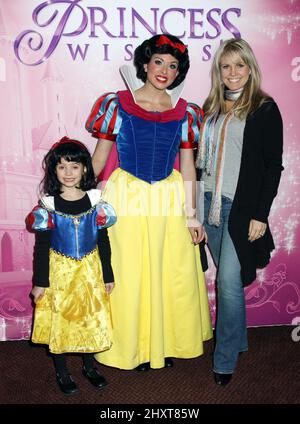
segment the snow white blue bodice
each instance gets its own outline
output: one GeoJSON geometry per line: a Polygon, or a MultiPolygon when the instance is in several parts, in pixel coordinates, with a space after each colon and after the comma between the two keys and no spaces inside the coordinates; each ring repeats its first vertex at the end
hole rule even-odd
{"type": "Polygon", "coordinates": [[[165,123],[148,121],[138,116],[128,114],[120,105],[119,107],[119,114],[122,120],[122,132],[120,132],[117,141],[117,148],[119,157],[120,167],[126,171],[143,180],[150,183],[164,179],[172,172],[174,161],[179,148],[181,133],[181,128],[182,120],[165,123]],[[170,138],[172,142],[170,145],[170,138]]]}
{"type": "Polygon", "coordinates": [[[85,127],[97,138],[116,140],[120,166],[124,170],[144,181],[151,183],[162,180],[170,175],[173,169],[176,156],[180,148],[194,148],[199,137],[199,130],[202,113],[199,107],[193,104],[187,104],[185,100],[180,99],[174,108],[164,112],[148,112],[135,103],[132,94],[127,90],[116,93],[108,93],[99,98],[94,105],[85,127]]]}
{"type": "Polygon", "coordinates": [[[112,206],[100,200],[101,192],[98,190],[92,190],[88,193],[90,196],[91,202],[93,206],[87,211],[76,215],[69,215],[54,210],[53,205],[53,197],[49,196],[43,198],[40,203],[40,206],[35,207],[27,219],[28,227],[33,230],[42,231],[46,231],[51,230],[51,249],[65,256],[75,259],[80,260],[96,248],[98,239],[98,230],[102,228],[106,228],[112,225],[116,222],[116,217],[115,212],[112,206]]]}
{"type": "MultiPolygon", "coordinates": [[[[51,248],[57,252],[73,258],[80,259],[95,249],[97,245],[98,234],[98,230],[102,226],[97,224],[97,220],[99,213],[99,209],[95,206],[88,211],[80,215],[71,216],[56,212],[53,217],[54,224],[54,228],[52,231],[51,248]]],[[[101,209],[108,209],[107,205],[101,205],[101,209]]],[[[109,226],[107,221],[105,226],[109,226]]],[[[110,220],[112,221],[111,217],[110,215],[110,220]]]]}

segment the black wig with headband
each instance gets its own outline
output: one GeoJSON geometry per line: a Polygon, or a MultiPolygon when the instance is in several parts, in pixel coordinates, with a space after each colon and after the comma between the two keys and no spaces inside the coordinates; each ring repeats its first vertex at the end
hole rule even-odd
{"type": "Polygon", "coordinates": [[[84,191],[86,191],[96,187],[96,180],[92,165],[91,155],[85,145],[79,141],[64,137],[54,144],[44,158],[43,163],[43,167],[45,174],[43,179],[40,184],[40,191],[44,194],[53,196],[61,193],[60,185],[61,185],[57,178],[56,169],[57,164],[61,163],[61,159],[71,162],[81,163],[86,169],[86,170],[81,180],[78,188],[84,191]]]}
{"type": "Polygon", "coordinates": [[[147,74],[144,68],[144,65],[149,63],[153,54],[170,54],[178,60],[178,75],[174,81],[167,89],[172,89],[179,85],[185,78],[190,65],[188,51],[187,47],[175,36],[167,34],[158,34],[149,39],[145,40],[142,44],[135,49],[134,56],[134,64],[137,71],[136,76],[144,82],[146,82],[147,74]]]}

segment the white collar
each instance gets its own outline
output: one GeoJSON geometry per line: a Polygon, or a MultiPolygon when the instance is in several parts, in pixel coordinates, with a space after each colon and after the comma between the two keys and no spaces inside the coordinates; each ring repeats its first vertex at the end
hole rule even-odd
{"type": "Polygon", "coordinates": [[[43,196],[40,200],[40,202],[38,203],[42,204],[40,205],[51,211],[53,211],[55,210],[54,203],[54,196],[43,196]]]}
{"type": "MultiPolygon", "coordinates": [[[[98,204],[102,199],[102,194],[101,190],[97,189],[92,189],[88,191],[87,191],[91,204],[92,207],[98,204]]],[[[54,200],[54,196],[44,196],[40,199],[40,203],[47,209],[51,211],[55,211],[54,200]]]]}
{"type": "Polygon", "coordinates": [[[99,189],[92,189],[88,191],[87,192],[87,193],[89,197],[91,204],[92,207],[99,203],[102,199],[102,191],[99,189]]]}
{"type": "MultiPolygon", "coordinates": [[[[122,65],[120,68],[120,72],[124,80],[126,85],[130,91],[132,95],[132,96],[134,100],[134,93],[137,89],[141,88],[144,84],[141,80],[136,77],[136,71],[134,67],[132,66],[126,65],[122,65]]],[[[172,107],[175,108],[179,100],[184,87],[184,81],[172,90],[166,90],[168,94],[171,98],[172,107]]]]}

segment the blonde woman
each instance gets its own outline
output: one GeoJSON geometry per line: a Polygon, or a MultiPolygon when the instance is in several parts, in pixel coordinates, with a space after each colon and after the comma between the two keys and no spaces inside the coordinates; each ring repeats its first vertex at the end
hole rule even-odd
{"type": "Polygon", "coordinates": [[[203,107],[205,115],[202,125],[197,157],[196,166],[202,170],[202,179],[204,183],[204,223],[208,238],[208,245],[217,269],[217,306],[216,339],[213,362],[214,377],[216,384],[223,386],[229,383],[236,366],[239,353],[248,350],[244,288],[256,279],[256,268],[263,268],[269,263],[270,253],[275,247],[268,223],[268,217],[273,200],[276,196],[282,169],[282,155],[283,135],[281,115],[275,101],[260,88],[261,81],[260,72],[254,53],[248,43],[241,39],[231,39],[224,42],[216,52],[211,69],[212,87],[203,107]]]}

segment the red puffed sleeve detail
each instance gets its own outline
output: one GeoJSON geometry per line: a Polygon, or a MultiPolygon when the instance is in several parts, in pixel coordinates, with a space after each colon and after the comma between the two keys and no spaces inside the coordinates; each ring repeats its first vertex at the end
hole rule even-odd
{"type": "Polygon", "coordinates": [[[118,112],[119,112],[118,99],[117,94],[113,93],[107,93],[97,99],[93,106],[85,125],[86,129],[91,133],[93,137],[98,138],[107,139],[115,142],[121,123],[121,119],[118,112]]]}
{"type": "Polygon", "coordinates": [[[107,228],[111,226],[116,223],[117,220],[116,213],[113,207],[109,204],[105,202],[100,202],[97,206],[97,211],[96,222],[98,229],[105,228],[107,228]]]}
{"type": "Polygon", "coordinates": [[[201,108],[197,105],[193,103],[188,103],[187,108],[186,115],[182,125],[182,135],[181,139],[180,148],[185,149],[191,149],[196,148],[199,140],[200,128],[201,123],[203,118],[203,112],[201,108]]]}
{"type": "Polygon", "coordinates": [[[55,227],[52,214],[45,209],[38,205],[39,206],[35,206],[33,210],[29,213],[25,220],[28,231],[34,231],[32,230],[41,231],[48,231],[54,228],[55,227]]]}

